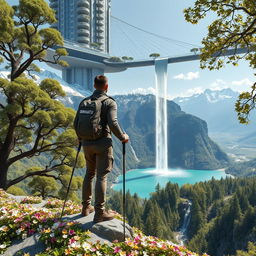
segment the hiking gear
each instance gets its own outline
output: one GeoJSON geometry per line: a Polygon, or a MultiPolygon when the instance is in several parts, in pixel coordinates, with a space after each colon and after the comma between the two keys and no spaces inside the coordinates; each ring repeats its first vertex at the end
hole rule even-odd
{"type": "MultiPolygon", "coordinates": [[[[117,105],[115,101],[104,92],[99,90],[95,90],[92,95],[91,97],[97,98],[108,97],[102,104],[101,113],[101,122],[103,137],[95,140],[91,139],[93,138],[86,139],[82,139],[82,145],[85,146],[95,144],[102,143],[101,139],[109,139],[109,141],[112,141],[112,138],[111,133],[112,133],[121,141],[124,139],[123,132],[118,123],[117,118],[117,105]]],[[[78,112],[75,119],[74,125],[76,128],[78,121],[78,112]]]]}
{"type": "Polygon", "coordinates": [[[125,179],[126,169],[126,165],[125,167],[126,163],[125,159],[126,153],[126,143],[122,143],[123,147],[123,234],[124,238],[123,238],[125,242],[125,235],[126,227],[125,223],[126,213],[126,189],[125,185],[126,177],[125,179]]]}
{"type": "Polygon", "coordinates": [[[113,220],[117,214],[117,213],[111,211],[107,211],[105,210],[101,213],[99,213],[95,212],[95,215],[93,221],[95,223],[97,223],[105,221],[113,220]]]}
{"type": "Polygon", "coordinates": [[[89,145],[84,147],[84,154],[86,161],[87,167],[82,189],[82,197],[83,205],[87,206],[91,204],[93,180],[96,175],[95,194],[95,201],[94,206],[96,212],[103,212],[105,208],[106,195],[107,183],[107,174],[112,170],[113,164],[113,147],[108,144],[102,144],[100,145],[89,145]]]}
{"type": "Polygon", "coordinates": [[[82,211],[81,215],[82,213],[82,216],[87,216],[96,210],[94,208],[92,205],[87,205],[89,206],[83,206],[82,211]]]}
{"type": "Polygon", "coordinates": [[[76,156],[74,165],[72,171],[71,177],[69,182],[66,195],[63,205],[62,211],[60,217],[60,219],[62,219],[66,203],[70,189],[72,181],[72,180],[76,166],[78,158],[78,156],[81,150],[81,147],[82,145],[80,141],[78,148],[76,156]]]}
{"type": "Polygon", "coordinates": [[[98,98],[93,96],[84,99],[80,104],[78,109],[77,114],[75,125],[75,130],[79,138],[85,140],[96,140],[104,136],[103,131],[101,116],[102,103],[109,98],[108,96],[104,95],[98,98]]]}

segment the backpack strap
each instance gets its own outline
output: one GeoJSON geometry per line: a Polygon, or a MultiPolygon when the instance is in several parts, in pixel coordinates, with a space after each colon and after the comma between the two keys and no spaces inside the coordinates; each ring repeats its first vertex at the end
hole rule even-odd
{"type": "Polygon", "coordinates": [[[110,96],[107,97],[111,99],[114,101],[116,100],[110,96]]]}

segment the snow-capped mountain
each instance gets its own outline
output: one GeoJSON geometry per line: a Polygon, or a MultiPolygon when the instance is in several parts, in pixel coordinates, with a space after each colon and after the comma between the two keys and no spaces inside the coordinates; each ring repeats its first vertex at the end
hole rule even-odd
{"type": "MultiPolygon", "coordinates": [[[[92,93],[89,91],[84,89],[80,86],[76,84],[75,85],[71,85],[64,81],[61,77],[54,73],[46,70],[41,70],[41,72],[40,73],[36,72],[31,73],[34,75],[35,81],[38,85],[41,81],[47,78],[51,78],[57,80],[61,85],[66,94],[65,98],[60,98],[60,101],[64,103],[66,106],[71,107],[76,109],[81,100],[85,97],[90,95],[92,93]]],[[[0,78],[4,78],[6,79],[8,78],[9,72],[5,70],[0,70],[0,78]]]]}
{"type": "Polygon", "coordinates": [[[239,93],[234,91],[231,89],[227,88],[227,89],[220,90],[216,90],[206,89],[203,93],[197,94],[195,94],[189,97],[178,97],[173,100],[179,104],[183,105],[187,104],[185,103],[191,104],[191,102],[200,100],[206,101],[209,103],[215,103],[223,101],[225,101],[228,99],[236,99],[239,94],[239,93]]]}
{"type": "MultiPolygon", "coordinates": [[[[179,97],[174,99],[173,101],[180,105],[183,111],[190,113],[199,117],[206,121],[208,124],[209,132],[212,133],[220,132],[225,133],[246,134],[255,131],[255,125],[250,125],[246,126],[239,123],[235,109],[235,104],[239,95],[239,93],[232,90],[228,88],[229,89],[218,90],[220,91],[207,89],[202,93],[193,95],[189,97],[179,97]]],[[[252,122],[256,119],[252,117],[252,122]]]]}

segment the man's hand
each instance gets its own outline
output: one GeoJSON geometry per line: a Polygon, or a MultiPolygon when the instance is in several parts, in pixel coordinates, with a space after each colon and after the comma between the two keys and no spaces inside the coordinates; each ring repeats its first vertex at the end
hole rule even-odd
{"type": "Polygon", "coordinates": [[[122,143],[127,143],[129,140],[129,136],[127,134],[123,134],[125,138],[122,140],[122,143]]]}

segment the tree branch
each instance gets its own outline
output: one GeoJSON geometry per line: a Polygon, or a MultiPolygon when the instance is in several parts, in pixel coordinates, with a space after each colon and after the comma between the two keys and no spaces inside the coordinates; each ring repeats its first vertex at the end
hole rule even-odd
{"type": "Polygon", "coordinates": [[[28,173],[21,176],[13,180],[7,182],[7,187],[9,187],[16,184],[29,177],[34,176],[44,176],[48,173],[55,170],[58,166],[57,165],[49,169],[46,166],[46,169],[39,171],[28,173]]]}

